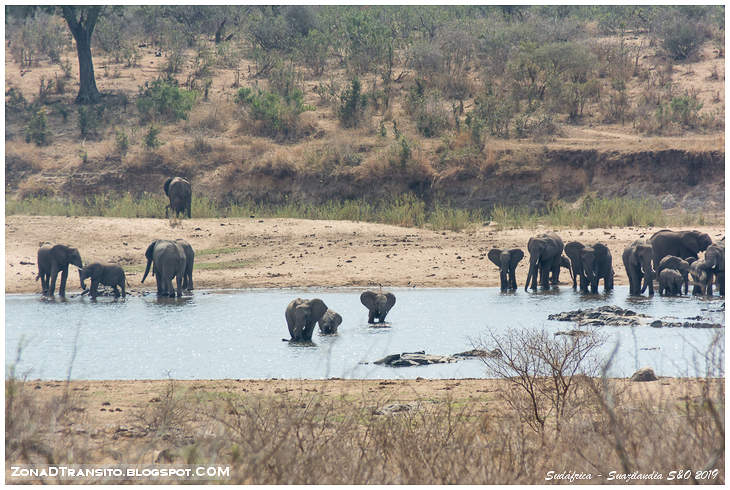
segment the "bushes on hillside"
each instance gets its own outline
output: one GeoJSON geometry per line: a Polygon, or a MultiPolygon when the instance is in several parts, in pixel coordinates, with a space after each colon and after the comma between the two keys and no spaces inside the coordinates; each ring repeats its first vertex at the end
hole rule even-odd
{"type": "Polygon", "coordinates": [[[140,87],[140,92],[137,101],[137,107],[144,122],[160,118],[169,122],[174,122],[182,119],[186,119],[195,102],[196,96],[195,92],[179,88],[175,79],[168,80],[158,79],[150,83],[146,82],[144,87],[140,87]]]}
{"type": "Polygon", "coordinates": [[[314,107],[304,104],[302,90],[294,89],[285,97],[273,92],[264,91],[260,89],[254,90],[250,88],[240,88],[234,101],[240,105],[245,106],[251,118],[258,123],[258,133],[274,138],[289,139],[296,139],[300,134],[300,126],[299,117],[302,112],[314,110],[314,107]]]}
{"type": "Polygon", "coordinates": [[[351,82],[350,87],[343,92],[340,97],[340,106],[338,112],[338,116],[341,123],[344,127],[349,128],[358,127],[364,117],[365,109],[367,105],[367,99],[365,95],[361,93],[361,85],[359,80],[356,76],[351,82]]]}

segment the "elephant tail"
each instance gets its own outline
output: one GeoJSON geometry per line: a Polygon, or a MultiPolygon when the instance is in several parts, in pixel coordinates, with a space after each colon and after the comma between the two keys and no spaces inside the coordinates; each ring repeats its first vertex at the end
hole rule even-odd
{"type": "MultiPolygon", "coordinates": [[[[145,271],[145,272],[142,278],[141,283],[144,283],[144,281],[146,278],[149,272],[152,261],[148,259],[147,264],[145,271]]],[[[126,281],[126,276],[125,279],[126,281]]],[[[154,275],[154,272],[153,273],[154,275]]]]}

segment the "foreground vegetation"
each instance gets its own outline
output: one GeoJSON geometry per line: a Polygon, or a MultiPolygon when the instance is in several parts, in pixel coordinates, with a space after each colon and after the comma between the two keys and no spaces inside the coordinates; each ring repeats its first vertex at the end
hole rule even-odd
{"type": "Polygon", "coordinates": [[[72,381],[53,398],[42,398],[39,384],[18,379],[11,368],[6,384],[6,464],[89,463],[103,459],[122,463],[203,464],[230,465],[230,483],[281,484],[544,484],[551,471],[563,477],[584,473],[572,483],[652,483],[645,475],[661,473],[660,483],[724,483],[724,399],[723,339],[721,335],[705,355],[709,368],[704,377],[639,383],[608,379],[596,373],[597,365],[590,362],[598,342],[592,337],[554,339],[554,335],[527,330],[493,338],[506,354],[487,363],[490,372],[502,380],[465,381],[478,388],[466,398],[450,396],[449,391],[428,393],[429,381],[363,381],[361,394],[341,393],[326,388],[342,381],[299,381],[299,385],[269,380],[281,387],[264,394],[238,379],[234,389],[215,390],[200,382],[156,382],[157,395],[129,413],[120,414],[110,430],[88,425],[86,410],[96,411],[116,382],[105,382],[101,394],[79,392],[72,381]],[[377,397],[379,385],[400,385],[394,396],[403,403],[377,397]]]}
{"type": "MultiPolygon", "coordinates": [[[[375,203],[363,200],[329,201],[323,204],[309,204],[293,201],[280,204],[264,204],[253,202],[222,204],[200,196],[194,196],[192,206],[194,218],[221,218],[225,217],[246,218],[291,218],[325,220],[344,220],[382,223],[410,227],[427,227],[437,230],[460,231],[492,221],[501,229],[518,228],[534,228],[541,226],[580,228],[598,228],[619,226],[707,225],[705,215],[685,213],[678,215],[667,215],[654,200],[639,200],[623,198],[586,198],[577,208],[558,203],[541,212],[515,207],[510,208],[498,206],[489,213],[478,210],[468,210],[437,202],[430,205],[414,196],[408,194],[390,200],[375,203]]],[[[106,194],[89,197],[81,201],[46,197],[34,197],[17,200],[6,198],[6,215],[95,216],[134,218],[159,218],[165,215],[166,198],[146,193],[137,199],[129,194],[119,195],[106,194]]]]}

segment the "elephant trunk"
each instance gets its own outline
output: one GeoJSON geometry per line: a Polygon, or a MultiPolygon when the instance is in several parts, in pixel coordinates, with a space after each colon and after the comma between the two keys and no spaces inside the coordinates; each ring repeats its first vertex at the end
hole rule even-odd
{"type": "Polygon", "coordinates": [[[526,281],[524,290],[527,291],[530,281],[537,272],[537,270],[536,272],[538,260],[538,256],[535,256],[534,260],[531,256],[527,279],[526,281]]]}
{"type": "Polygon", "coordinates": [[[143,276],[141,282],[144,283],[144,281],[146,278],[149,272],[152,261],[151,259],[148,259],[146,268],[143,276]]]}

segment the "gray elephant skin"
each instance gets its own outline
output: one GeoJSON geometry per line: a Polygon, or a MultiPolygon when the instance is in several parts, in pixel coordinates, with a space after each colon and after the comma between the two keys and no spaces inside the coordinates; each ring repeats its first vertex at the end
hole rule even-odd
{"type": "Polygon", "coordinates": [[[126,277],[124,271],[120,266],[112,264],[103,264],[96,262],[78,270],[82,289],[86,290],[85,281],[88,277],[91,281],[89,292],[89,296],[94,300],[98,295],[98,288],[99,284],[113,288],[114,296],[118,298],[120,294],[118,287],[121,288],[121,297],[126,298],[126,277]]]}
{"type": "Polygon", "coordinates": [[[61,271],[61,280],[59,286],[59,295],[63,297],[65,294],[69,263],[79,268],[83,267],[82,260],[78,250],[66,245],[58,244],[56,245],[45,245],[38,250],[37,257],[38,273],[36,280],[41,279],[43,295],[53,296],[55,292],[55,288],[58,272],[61,271]]]}
{"type": "Polygon", "coordinates": [[[573,280],[573,287],[575,290],[578,285],[578,281],[580,281],[581,292],[587,290],[587,279],[583,272],[581,257],[582,250],[586,247],[582,243],[575,241],[571,241],[566,243],[564,247],[565,252],[570,261],[571,269],[571,276],[573,280]]]}
{"type": "Polygon", "coordinates": [[[542,288],[549,288],[550,284],[557,284],[561,265],[562,254],[564,247],[562,239],[554,233],[550,232],[530,238],[528,242],[528,251],[530,255],[530,261],[527,279],[525,285],[525,292],[530,286],[532,290],[537,290],[538,272],[540,277],[540,284],[542,288]],[[552,279],[549,277],[552,271],[552,279]]]}
{"type": "Polygon", "coordinates": [[[502,291],[509,290],[517,290],[517,285],[515,271],[518,264],[524,257],[524,253],[521,249],[517,248],[507,250],[495,249],[490,250],[487,255],[490,261],[499,267],[500,271],[500,286],[502,291]]]}
{"type": "Polygon", "coordinates": [[[653,251],[651,244],[644,240],[636,240],[632,244],[625,248],[622,256],[623,262],[629,281],[630,291],[630,295],[641,295],[648,287],[649,291],[649,295],[654,295],[654,290],[653,285],[654,271],[652,267],[653,251]]]}
{"type": "Polygon", "coordinates": [[[375,319],[377,318],[378,323],[383,323],[388,313],[395,304],[396,300],[395,296],[389,292],[377,292],[369,290],[362,293],[360,297],[361,303],[369,310],[368,323],[375,323],[375,319]]]}
{"type": "Polygon", "coordinates": [[[143,283],[147,276],[150,270],[150,266],[154,264],[153,274],[156,278],[158,295],[174,297],[176,293],[178,297],[182,295],[182,285],[187,261],[183,247],[177,241],[163,240],[155,240],[148,247],[145,253],[147,260],[147,266],[141,282],[143,283]],[[175,277],[177,288],[173,288],[172,281],[175,277]]]}
{"type": "Polygon", "coordinates": [[[323,316],[319,319],[318,323],[319,329],[321,333],[327,335],[331,335],[336,334],[339,326],[342,322],[342,316],[330,309],[328,309],[323,316]]]}
{"type": "Polygon", "coordinates": [[[186,262],[183,280],[182,288],[185,290],[193,290],[193,273],[195,252],[191,245],[186,241],[182,239],[176,239],[175,241],[180,245],[185,253],[186,258],[186,262]]]}
{"type": "Polygon", "coordinates": [[[683,277],[677,270],[673,269],[665,268],[658,273],[659,285],[659,295],[677,295],[681,294],[683,281],[683,277]]]}
{"type": "Polygon", "coordinates": [[[690,273],[692,277],[692,284],[693,286],[692,295],[706,295],[709,287],[711,290],[712,275],[711,270],[707,267],[704,259],[699,259],[690,263],[690,273]]]}
{"type": "Polygon", "coordinates": [[[709,235],[696,230],[688,231],[675,231],[664,229],[653,234],[649,241],[653,249],[653,267],[656,270],[661,259],[668,255],[676,256],[682,259],[686,259],[693,256],[699,258],[699,252],[705,250],[711,245],[712,241],[709,235]]]}
{"type": "Polygon", "coordinates": [[[315,324],[324,316],[328,309],[325,303],[320,299],[313,299],[309,300],[297,298],[289,303],[286,309],[285,314],[289,332],[291,337],[290,341],[297,342],[310,342],[315,324]]]}
{"type": "Polygon", "coordinates": [[[607,245],[600,243],[596,243],[590,247],[585,247],[581,253],[581,259],[583,271],[592,294],[597,294],[599,281],[604,280],[604,291],[611,291],[613,288],[613,283],[614,271],[612,265],[612,257],[607,245]]]}
{"type": "Polygon", "coordinates": [[[165,209],[167,218],[171,210],[177,217],[180,213],[188,216],[186,217],[191,218],[191,202],[192,198],[191,185],[186,179],[179,177],[170,177],[165,182],[163,186],[165,194],[169,197],[169,204],[165,209]]]}
{"type": "Polygon", "coordinates": [[[676,256],[671,255],[667,255],[660,260],[655,272],[659,276],[663,270],[668,269],[676,270],[682,276],[683,280],[684,294],[688,294],[690,263],[687,261],[676,256]]]}
{"type": "Polygon", "coordinates": [[[705,268],[708,274],[708,283],[706,289],[706,295],[712,295],[712,279],[714,279],[718,287],[718,291],[721,296],[724,296],[724,287],[725,283],[724,278],[724,265],[725,261],[724,257],[725,247],[724,237],[722,240],[709,246],[706,251],[704,259],[705,263],[705,268]]]}

